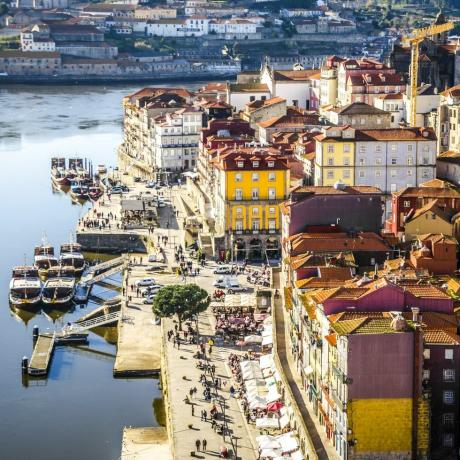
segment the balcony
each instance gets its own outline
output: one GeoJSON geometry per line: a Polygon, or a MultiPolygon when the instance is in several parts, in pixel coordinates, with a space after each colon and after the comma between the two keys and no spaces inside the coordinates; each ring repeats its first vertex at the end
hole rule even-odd
{"type": "Polygon", "coordinates": [[[342,412],[346,412],[347,410],[347,403],[341,400],[338,395],[336,391],[332,388],[330,392],[330,394],[332,397],[332,399],[335,404],[342,412]]]}

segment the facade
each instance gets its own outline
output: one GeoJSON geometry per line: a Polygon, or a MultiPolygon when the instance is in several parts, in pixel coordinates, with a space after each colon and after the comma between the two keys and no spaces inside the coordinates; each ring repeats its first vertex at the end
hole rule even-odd
{"type": "MultiPolygon", "coordinates": [[[[316,137],[315,185],[331,185],[340,180],[347,185],[372,185],[380,189],[387,195],[410,186],[416,186],[435,177],[436,159],[436,137],[432,128],[409,128],[365,130],[356,130],[348,127],[340,128],[333,127],[323,130],[323,134],[316,137]]],[[[387,216],[391,214],[388,201],[387,216]]]]}
{"type": "Polygon", "coordinates": [[[406,118],[404,104],[403,94],[398,93],[396,94],[388,94],[382,95],[374,99],[374,106],[377,108],[390,113],[390,127],[395,128],[399,127],[401,122],[404,122],[406,118]]]}
{"type": "Polygon", "coordinates": [[[456,185],[460,185],[460,152],[456,151],[446,151],[439,154],[436,160],[436,177],[443,180],[450,182],[456,185]]]}
{"type": "Polygon", "coordinates": [[[184,171],[196,168],[196,164],[198,153],[198,146],[200,130],[203,123],[203,112],[199,109],[192,107],[185,107],[178,110],[153,118],[151,127],[153,143],[152,147],[153,163],[155,168],[167,171],[184,171]]]}
{"type": "Polygon", "coordinates": [[[280,245],[281,225],[280,204],[287,198],[289,183],[289,168],[284,158],[277,153],[275,149],[255,148],[240,148],[223,154],[219,154],[211,161],[215,170],[215,182],[214,187],[216,235],[220,240],[218,247],[218,253],[225,256],[230,250],[230,259],[235,260],[258,260],[277,259],[280,255],[280,245]]]}
{"type": "Polygon", "coordinates": [[[146,35],[150,36],[169,37],[196,37],[206,35],[209,33],[209,19],[203,16],[198,16],[194,17],[186,18],[148,20],[146,27],[146,35]]]}
{"type": "Polygon", "coordinates": [[[357,129],[375,129],[390,128],[391,120],[391,114],[385,111],[361,102],[356,102],[339,107],[326,107],[319,112],[327,118],[330,123],[339,126],[343,126],[348,125],[357,129]]]}
{"type": "Polygon", "coordinates": [[[9,75],[54,75],[61,69],[62,63],[61,53],[55,52],[34,52],[12,51],[4,51],[0,53],[0,72],[3,72],[9,75]]]}
{"type": "Polygon", "coordinates": [[[258,130],[257,123],[270,119],[286,115],[287,109],[286,104],[286,100],[280,97],[275,97],[264,100],[257,100],[250,102],[245,105],[244,110],[240,114],[241,119],[248,121],[253,129],[258,130]]]}
{"type": "Polygon", "coordinates": [[[227,98],[226,102],[232,106],[235,112],[243,110],[246,104],[258,100],[264,101],[271,98],[270,90],[266,84],[249,82],[247,83],[228,83],[227,88],[227,98]]]}

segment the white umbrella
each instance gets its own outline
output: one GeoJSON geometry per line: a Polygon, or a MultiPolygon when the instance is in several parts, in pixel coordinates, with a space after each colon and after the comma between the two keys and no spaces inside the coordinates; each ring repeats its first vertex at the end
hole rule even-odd
{"type": "Polygon", "coordinates": [[[252,344],[250,343],[257,344],[261,344],[263,339],[262,336],[258,335],[249,335],[244,338],[244,342],[247,344],[252,344]]]}

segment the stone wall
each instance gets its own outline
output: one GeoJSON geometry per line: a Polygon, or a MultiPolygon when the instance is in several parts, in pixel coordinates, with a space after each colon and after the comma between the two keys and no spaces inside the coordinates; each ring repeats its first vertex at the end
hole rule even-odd
{"type": "Polygon", "coordinates": [[[81,231],[76,234],[77,243],[82,244],[82,251],[88,251],[106,253],[138,252],[145,253],[147,252],[146,246],[147,242],[147,237],[134,233],[116,233],[94,232],[81,232],[81,231]]]}

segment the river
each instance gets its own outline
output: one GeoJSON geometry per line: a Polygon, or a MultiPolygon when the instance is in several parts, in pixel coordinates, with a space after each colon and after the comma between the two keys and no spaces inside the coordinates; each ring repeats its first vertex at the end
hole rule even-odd
{"type": "MultiPolygon", "coordinates": [[[[40,311],[36,315],[10,309],[8,301],[8,286],[12,266],[32,261],[33,249],[46,233],[48,241],[57,247],[68,239],[85,208],[71,203],[69,196],[53,191],[50,182],[50,157],[55,156],[76,156],[91,158],[94,164],[115,165],[115,150],[122,137],[122,97],[139,88],[124,86],[105,88],[101,86],[87,87],[66,86],[50,87],[12,86],[0,89],[0,268],[0,460],[79,460],[83,459],[116,460],[120,457],[122,427],[126,425],[139,426],[158,425],[154,408],[160,406],[161,393],[155,379],[116,379],[112,378],[113,358],[109,355],[115,353],[115,330],[109,331],[107,340],[95,333],[90,333],[90,348],[105,353],[99,354],[65,348],[56,349],[47,380],[22,382],[20,366],[22,356],[32,356],[32,327],[37,324],[42,330],[57,328],[89,311],[95,305],[68,311],[40,311]]],[[[110,295],[99,288],[101,295],[110,295]]]]}

